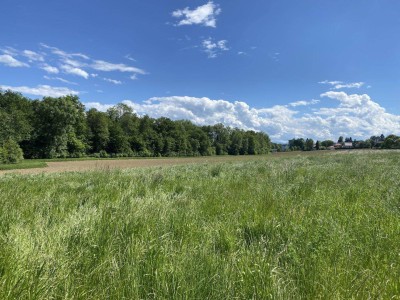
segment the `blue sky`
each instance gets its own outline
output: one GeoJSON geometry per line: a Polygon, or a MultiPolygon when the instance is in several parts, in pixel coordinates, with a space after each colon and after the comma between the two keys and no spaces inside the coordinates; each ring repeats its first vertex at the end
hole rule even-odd
{"type": "Polygon", "coordinates": [[[86,106],[105,110],[111,105],[121,102],[131,105],[138,114],[147,114],[154,117],[164,116],[176,119],[189,119],[198,124],[212,124],[221,122],[229,126],[266,131],[274,141],[283,142],[292,137],[311,137],[315,139],[337,139],[340,134],[360,139],[379,134],[400,133],[400,106],[398,100],[400,89],[400,2],[379,0],[329,1],[319,0],[309,1],[227,0],[204,1],[131,0],[99,1],[87,0],[51,1],[3,0],[0,22],[0,88],[18,91],[31,98],[77,94],[86,106]]]}

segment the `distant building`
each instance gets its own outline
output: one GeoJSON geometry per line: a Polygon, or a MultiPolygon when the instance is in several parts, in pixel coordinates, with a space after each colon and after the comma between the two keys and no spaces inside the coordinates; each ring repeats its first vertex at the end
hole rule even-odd
{"type": "Polygon", "coordinates": [[[344,149],[352,149],[353,147],[353,143],[351,142],[345,142],[343,146],[341,147],[344,149]]]}
{"type": "Polygon", "coordinates": [[[342,143],[337,143],[332,146],[336,149],[341,149],[342,147],[342,143]]]}

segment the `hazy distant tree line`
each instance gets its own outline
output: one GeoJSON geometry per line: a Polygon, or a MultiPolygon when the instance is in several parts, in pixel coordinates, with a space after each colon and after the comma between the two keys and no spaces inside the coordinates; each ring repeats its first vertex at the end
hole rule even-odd
{"type": "Polygon", "coordinates": [[[345,143],[351,143],[352,147],[356,149],[400,149],[400,136],[392,134],[385,137],[382,133],[380,136],[372,136],[368,139],[364,140],[360,140],[352,139],[352,137],[346,137],[340,136],[336,143],[332,140],[317,141],[314,143],[313,139],[295,138],[289,140],[288,147],[289,151],[303,150],[301,151],[320,150],[325,150],[332,146],[336,144],[345,145],[345,143]]]}
{"type": "Polygon", "coordinates": [[[31,100],[16,92],[0,90],[0,156],[3,161],[13,162],[23,155],[26,158],[56,158],[93,156],[97,157],[166,156],[187,156],[264,154],[270,152],[270,138],[265,133],[235,129],[219,124],[211,126],[198,126],[186,120],[174,121],[164,117],[155,119],[148,116],[137,116],[129,106],[122,104],[118,104],[103,112],[97,110],[93,108],[87,111],[77,96],[51,97],[46,97],[41,100],[31,100]],[[10,156],[11,151],[15,157],[10,156]]]}

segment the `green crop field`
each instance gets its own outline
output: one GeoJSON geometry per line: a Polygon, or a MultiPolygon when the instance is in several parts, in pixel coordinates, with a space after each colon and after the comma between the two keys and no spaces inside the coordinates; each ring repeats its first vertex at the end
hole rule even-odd
{"type": "Polygon", "coordinates": [[[77,173],[26,175],[7,174],[0,177],[0,299],[400,299],[400,151],[355,151],[314,155],[268,156],[256,160],[119,170],[92,171],[77,173]]]}

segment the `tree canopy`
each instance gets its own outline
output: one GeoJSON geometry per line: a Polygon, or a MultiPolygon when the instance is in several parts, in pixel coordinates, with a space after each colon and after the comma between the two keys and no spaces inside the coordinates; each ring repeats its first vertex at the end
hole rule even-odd
{"type": "Polygon", "coordinates": [[[100,157],[135,156],[183,156],[226,155],[264,154],[269,152],[271,145],[268,135],[262,132],[246,131],[236,128],[227,127],[222,124],[203,126],[196,125],[187,120],[173,120],[163,117],[155,119],[145,115],[140,117],[128,106],[124,104],[118,104],[103,112],[97,110],[93,108],[87,111],[77,96],[51,97],[46,97],[41,100],[32,100],[12,91],[0,91],[0,147],[4,147],[5,142],[14,141],[22,150],[25,158],[53,158],[78,157],[90,155],[100,157]]]}

